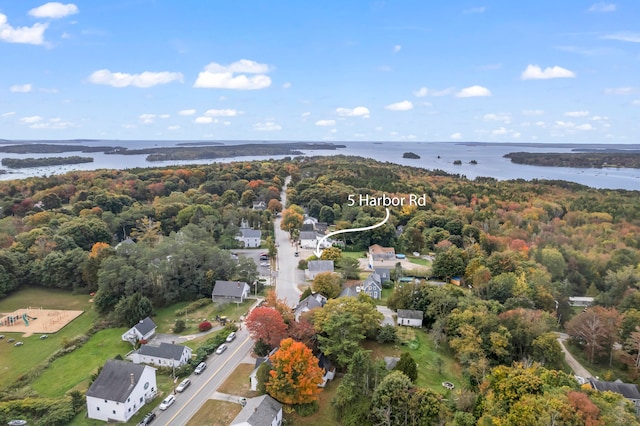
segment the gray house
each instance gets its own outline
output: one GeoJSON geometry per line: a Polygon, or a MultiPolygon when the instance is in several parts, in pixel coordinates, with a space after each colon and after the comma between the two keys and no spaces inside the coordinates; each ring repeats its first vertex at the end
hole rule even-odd
{"type": "Polygon", "coordinates": [[[133,344],[141,340],[150,340],[155,334],[157,326],[151,318],[147,317],[145,319],[141,320],[121,336],[122,340],[133,344]]]}
{"type": "Polygon", "coordinates": [[[415,327],[422,327],[422,323],[424,314],[423,311],[413,310],[409,310],[397,309],[397,321],[398,325],[401,325],[415,327]]]}
{"type": "Polygon", "coordinates": [[[375,273],[371,273],[363,282],[362,291],[369,295],[372,299],[380,299],[382,296],[382,284],[381,279],[379,274],[375,273]]]}
{"type": "Polygon", "coordinates": [[[214,303],[227,302],[236,302],[241,303],[249,296],[250,288],[246,282],[234,281],[216,281],[212,293],[212,299],[214,303]]]}
{"type": "Polygon", "coordinates": [[[636,415],[640,415],[640,392],[637,384],[625,383],[618,379],[614,382],[600,381],[590,377],[589,382],[593,389],[600,391],[610,391],[621,395],[632,402],[635,407],[636,415]]]}
{"type": "Polygon", "coordinates": [[[267,394],[261,396],[247,399],[246,404],[237,416],[231,421],[231,426],[280,426],[282,423],[283,415],[282,404],[267,394]]]}
{"type": "Polygon", "coordinates": [[[163,342],[158,346],[148,345],[143,345],[137,350],[128,355],[127,358],[137,364],[141,363],[152,364],[161,367],[179,367],[186,364],[191,360],[192,352],[191,348],[186,346],[178,345],[163,342]]]}
{"type": "Polygon", "coordinates": [[[380,280],[382,284],[383,283],[387,281],[391,281],[391,273],[390,269],[386,268],[382,268],[376,267],[374,272],[380,276],[380,280]]]}
{"type": "Polygon", "coordinates": [[[303,313],[307,312],[315,308],[319,308],[324,306],[327,301],[326,297],[319,293],[314,293],[301,301],[294,309],[294,317],[297,322],[303,313]]]}
{"type": "Polygon", "coordinates": [[[261,230],[256,230],[249,228],[240,228],[236,237],[236,239],[243,244],[244,248],[255,248],[260,247],[261,239],[261,230]]]}
{"type": "Polygon", "coordinates": [[[313,280],[319,273],[328,272],[334,272],[334,260],[313,260],[308,262],[307,268],[305,271],[305,276],[307,280],[313,280]]]}
{"type": "Polygon", "coordinates": [[[303,248],[316,248],[319,239],[317,234],[315,230],[310,230],[308,231],[301,231],[299,235],[300,245],[303,248]]]}

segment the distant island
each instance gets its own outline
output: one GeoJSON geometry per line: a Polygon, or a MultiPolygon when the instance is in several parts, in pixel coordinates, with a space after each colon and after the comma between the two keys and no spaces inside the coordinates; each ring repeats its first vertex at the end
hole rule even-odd
{"type": "Polygon", "coordinates": [[[604,168],[608,167],[619,168],[640,168],[640,153],[636,152],[616,152],[560,153],[541,153],[515,152],[504,155],[505,158],[510,158],[512,163],[529,165],[555,167],[590,168],[604,168]]]}
{"type": "Polygon", "coordinates": [[[456,160],[452,162],[454,163],[452,164],[457,165],[462,165],[462,161],[460,160],[456,160]]]}
{"type": "Polygon", "coordinates": [[[77,152],[77,151],[85,153],[96,152],[110,152],[125,149],[127,149],[122,147],[104,146],[97,146],[93,147],[81,145],[70,145],[46,143],[28,143],[24,144],[20,144],[4,146],[0,146],[0,152],[22,154],[43,154],[54,153],[77,152]]]}
{"type": "Polygon", "coordinates": [[[473,165],[477,165],[479,163],[475,160],[471,160],[470,162],[469,160],[469,164],[473,165]]]}
{"type": "Polygon", "coordinates": [[[106,154],[138,155],[147,154],[146,160],[150,162],[165,161],[176,161],[181,160],[185,161],[246,156],[283,155],[303,155],[302,150],[333,150],[347,146],[329,143],[291,142],[293,143],[253,143],[237,145],[209,146],[191,146],[169,147],[159,147],[109,152],[106,154]]]}
{"type": "Polygon", "coordinates": [[[403,158],[414,159],[420,159],[421,157],[419,155],[412,152],[406,152],[403,154],[403,158]]]}
{"type": "Polygon", "coordinates": [[[22,159],[12,158],[4,158],[0,161],[2,165],[8,168],[14,169],[34,167],[65,165],[85,163],[93,162],[95,160],[91,157],[69,156],[71,157],[56,157],[34,158],[26,158],[22,159]]]}

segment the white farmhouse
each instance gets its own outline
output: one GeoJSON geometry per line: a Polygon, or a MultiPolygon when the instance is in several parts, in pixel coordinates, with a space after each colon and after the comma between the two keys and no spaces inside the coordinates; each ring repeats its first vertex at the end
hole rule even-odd
{"type": "Polygon", "coordinates": [[[236,237],[236,240],[242,243],[244,248],[256,248],[260,247],[261,241],[261,231],[248,228],[240,228],[236,237]]]}
{"type": "Polygon", "coordinates": [[[153,367],[112,359],[107,361],[97,378],[86,392],[86,404],[89,418],[110,422],[126,422],[139,411],[141,407],[154,398],[157,392],[156,371],[153,367]]]}
{"type": "Polygon", "coordinates": [[[162,342],[160,346],[146,345],[142,345],[138,350],[131,353],[127,358],[131,359],[134,363],[138,364],[142,363],[155,365],[159,367],[179,367],[189,362],[192,356],[192,349],[186,346],[178,345],[162,342]]]}
{"type": "Polygon", "coordinates": [[[129,342],[133,344],[141,340],[150,340],[155,334],[157,327],[151,318],[148,317],[142,320],[141,320],[130,329],[122,335],[122,340],[129,342]]]}

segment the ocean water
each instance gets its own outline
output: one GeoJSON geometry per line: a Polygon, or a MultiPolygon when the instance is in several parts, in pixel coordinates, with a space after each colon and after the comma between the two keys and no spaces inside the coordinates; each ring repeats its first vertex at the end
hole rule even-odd
{"type": "MultiPolygon", "coordinates": [[[[438,169],[451,173],[461,174],[471,179],[481,176],[495,178],[499,180],[520,179],[546,179],[570,181],[597,188],[640,190],[640,169],[607,168],[601,169],[591,169],[531,166],[515,164],[503,156],[510,152],[522,151],[538,153],[554,153],[571,152],[573,148],[585,147],[585,145],[575,145],[560,147],[541,144],[525,146],[498,144],[481,145],[475,144],[432,142],[334,142],[347,147],[334,150],[313,150],[303,151],[305,155],[311,156],[350,155],[374,159],[379,161],[429,169],[438,169]],[[421,159],[406,159],[402,157],[404,152],[412,152],[420,155],[421,159]],[[458,159],[463,163],[457,166],[452,163],[458,159]],[[476,160],[476,165],[468,164],[472,160],[476,160]]],[[[115,155],[111,154],[67,152],[60,154],[18,154],[0,153],[1,158],[45,157],[78,155],[94,157],[94,162],[64,166],[41,167],[9,170],[9,173],[0,175],[0,180],[18,179],[33,176],[46,176],[75,170],[122,169],[145,167],[177,166],[191,164],[208,164],[214,162],[223,162],[280,159],[286,156],[250,156],[223,158],[212,160],[153,162],[146,161],[146,155],[115,155]]],[[[122,146],[132,149],[155,147],[171,147],[184,141],[107,141],[93,140],[77,142],[79,145],[94,146],[122,146]]],[[[222,141],[226,145],[250,143],[246,141],[222,141]]]]}

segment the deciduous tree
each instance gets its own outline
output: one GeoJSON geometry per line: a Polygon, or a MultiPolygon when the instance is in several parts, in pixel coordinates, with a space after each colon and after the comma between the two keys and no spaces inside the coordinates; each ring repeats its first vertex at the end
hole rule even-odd
{"type": "Polygon", "coordinates": [[[325,272],[317,274],[314,279],[312,285],[313,291],[321,294],[330,299],[336,298],[340,294],[342,286],[342,278],[338,274],[331,272],[325,272]]]}
{"type": "Polygon", "coordinates": [[[276,309],[269,307],[257,307],[251,311],[245,322],[246,326],[254,340],[261,340],[271,347],[276,347],[279,343],[286,335],[286,325],[280,314],[276,309]]]}

